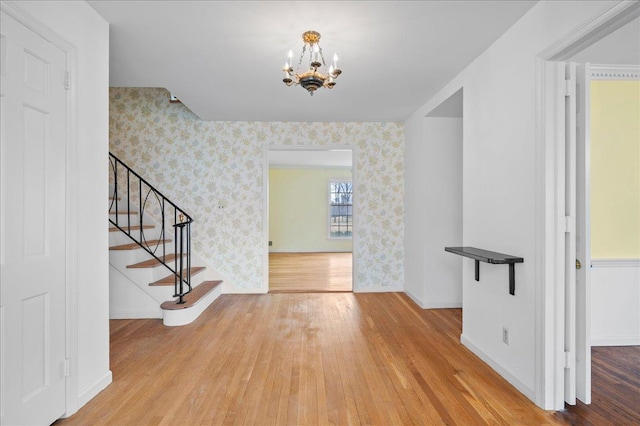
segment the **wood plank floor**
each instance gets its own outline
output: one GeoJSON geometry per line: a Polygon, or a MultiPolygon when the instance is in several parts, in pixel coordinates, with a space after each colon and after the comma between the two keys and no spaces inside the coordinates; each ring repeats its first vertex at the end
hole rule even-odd
{"type": "Polygon", "coordinates": [[[352,291],[352,253],[269,253],[269,292],[329,292],[352,291]]]}
{"type": "Polygon", "coordinates": [[[461,309],[422,310],[402,293],[364,294],[342,293],[223,295],[192,324],[181,327],[165,327],[160,320],[111,320],[111,364],[113,383],[70,418],[58,421],[58,425],[173,425],[236,424],[281,425],[325,424],[420,425],[475,425],[490,424],[515,425],[566,424],[570,421],[539,409],[485,364],[460,344],[461,309]]]}
{"type": "Polygon", "coordinates": [[[592,403],[588,405],[582,404],[579,400],[576,406],[566,406],[565,411],[558,412],[557,416],[573,425],[640,425],[640,346],[630,346],[626,347],[592,347],[592,403]]]}

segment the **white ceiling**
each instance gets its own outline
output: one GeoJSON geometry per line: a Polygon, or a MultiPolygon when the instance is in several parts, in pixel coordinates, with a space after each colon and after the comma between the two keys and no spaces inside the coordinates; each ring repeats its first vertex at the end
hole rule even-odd
{"type": "Polygon", "coordinates": [[[403,121],[480,54],[534,5],[536,1],[496,1],[475,0],[471,1],[106,1],[89,1],[90,5],[111,24],[110,85],[126,87],[166,87],[203,120],[228,121],[403,121]],[[307,30],[316,30],[322,34],[321,45],[329,60],[337,52],[343,72],[333,90],[321,89],[312,97],[301,87],[285,87],[281,70],[290,48],[297,58],[302,47],[301,34],[307,30]]]}

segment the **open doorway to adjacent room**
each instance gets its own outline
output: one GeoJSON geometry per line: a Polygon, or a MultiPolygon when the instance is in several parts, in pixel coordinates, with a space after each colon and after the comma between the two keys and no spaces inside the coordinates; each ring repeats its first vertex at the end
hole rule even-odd
{"type": "Polygon", "coordinates": [[[584,246],[583,253],[577,252],[577,285],[586,288],[586,297],[577,300],[578,308],[585,311],[585,315],[577,317],[577,330],[585,335],[588,367],[586,383],[578,382],[578,404],[567,407],[570,413],[578,415],[586,403],[605,399],[604,391],[614,385],[621,390],[621,397],[608,403],[615,406],[617,411],[625,412],[638,395],[638,382],[633,379],[633,371],[640,357],[640,297],[640,186],[640,128],[638,120],[640,112],[640,18],[637,17],[566,60],[578,64],[578,71],[583,70],[584,87],[577,90],[577,110],[586,116],[581,130],[579,121],[576,132],[578,147],[577,169],[584,171],[577,174],[578,200],[583,199],[577,206],[578,223],[576,241],[584,246]],[[613,377],[609,374],[613,367],[621,373],[613,377]]]}
{"type": "Polygon", "coordinates": [[[273,148],[268,149],[268,221],[268,292],[349,292],[353,290],[353,271],[354,197],[357,198],[353,177],[353,153],[351,148],[301,147],[273,148]]]}
{"type": "MultiPolygon", "coordinates": [[[[557,278],[546,284],[548,300],[537,304],[542,307],[560,307],[553,325],[554,344],[546,344],[544,357],[552,353],[560,360],[552,365],[552,380],[539,377],[539,383],[551,384],[552,391],[544,390],[556,409],[564,409],[561,417],[572,422],[586,421],[589,412],[596,418],[604,407],[628,419],[634,418],[639,383],[633,379],[640,353],[637,349],[638,335],[638,233],[637,191],[638,149],[638,91],[636,82],[640,76],[639,16],[640,8],[637,3],[620,3],[573,33],[578,35],[561,39],[540,55],[546,74],[544,88],[545,105],[542,110],[549,115],[543,127],[550,143],[541,145],[548,154],[544,168],[554,177],[546,182],[546,193],[550,195],[549,184],[558,189],[558,203],[548,202],[550,217],[558,217],[554,239],[560,244],[546,244],[554,254],[548,271],[555,271],[557,278]],[[605,234],[615,244],[605,244],[599,235],[605,234]],[[617,205],[609,199],[618,198],[623,201],[617,205]],[[547,99],[557,103],[557,107],[549,106],[547,99]],[[623,253],[625,239],[631,242],[623,253]],[[612,387],[618,397],[612,398],[612,387]],[[627,115],[636,119],[625,120],[627,115]]],[[[594,422],[609,421],[607,415],[594,422]]]]}

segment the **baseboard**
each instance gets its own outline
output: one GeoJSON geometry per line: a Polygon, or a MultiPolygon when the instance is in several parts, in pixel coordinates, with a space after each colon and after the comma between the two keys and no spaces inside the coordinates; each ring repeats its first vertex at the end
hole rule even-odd
{"type": "Polygon", "coordinates": [[[162,311],[158,306],[158,309],[153,311],[111,311],[109,314],[109,319],[162,319],[162,311]]]}
{"type": "Polygon", "coordinates": [[[640,259],[591,259],[591,267],[594,268],[640,268],[640,259]]]}
{"type": "Polygon", "coordinates": [[[222,286],[222,294],[264,294],[268,293],[268,289],[265,289],[261,287],[259,288],[251,287],[253,288],[242,288],[238,287],[231,283],[223,281],[222,286]]]}
{"type": "Polygon", "coordinates": [[[528,398],[535,403],[535,391],[527,386],[482,351],[463,335],[460,338],[461,343],[498,373],[514,387],[528,398]]]}
{"type": "Polygon", "coordinates": [[[425,307],[421,299],[409,291],[405,289],[404,292],[408,297],[422,309],[425,309],[425,307]]]}
{"type": "Polygon", "coordinates": [[[404,293],[410,298],[422,309],[441,309],[462,308],[462,302],[440,301],[430,301],[424,302],[419,298],[409,291],[408,292],[405,288],[404,293]]]}
{"type": "Polygon", "coordinates": [[[290,249],[269,249],[269,253],[291,253],[289,254],[306,253],[352,253],[352,250],[338,250],[316,249],[294,250],[290,249]]]}
{"type": "Polygon", "coordinates": [[[364,287],[354,288],[353,291],[355,293],[374,293],[397,292],[404,292],[403,286],[379,286],[377,287],[364,287]]]}
{"type": "Polygon", "coordinates": [[[78,396],[78,407],[79,409],[96,396],[110,384],[112,383],[112,373],[109,369],[106,374],[101,378],[97,382],[84,392],[78,396]]]}
{"type": "Polygon", "coordinates": [[[624,336],[620,337],[600,338],[591,338],[591,346],[640,346],[640,336],[624,336]]]}
{"type": "Polygon", "coordinates": [[[429,301],[424,304],[423,309],[445,309],[462,308],[462,302],[439,301],[429,301]]]}

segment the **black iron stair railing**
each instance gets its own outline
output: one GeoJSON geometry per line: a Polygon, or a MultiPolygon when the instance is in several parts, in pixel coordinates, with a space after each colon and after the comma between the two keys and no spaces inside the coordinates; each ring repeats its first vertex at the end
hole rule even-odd
{"type": "Polygon", "coordinates": [[[191,224],[193,220],[190,216],[114,155],[109,152],[110,170],[110,183],[112,187],[109,211],[115,217],[108,220],[168,269],[174,276],[174,297],[179,297],[178,304],[184,303],[184,296],[192,290],[191,281],[191,224]],[[145,235],[145,211],[150,218],[155,215],[157,220],[161,223],[160,234],[157,240],[148,240],[145,235]],[[174,260],[167,262],[167,238],[166,229],[167,225],[173,227],[174,260]],[[138,222],[132,224],[131,216],[137,214],[132,209],[132,199],[138,208],[138,222]],[[126,216],[126,223],[120,220],[120,215],[126,216]]]}

